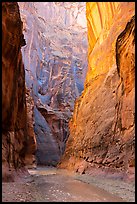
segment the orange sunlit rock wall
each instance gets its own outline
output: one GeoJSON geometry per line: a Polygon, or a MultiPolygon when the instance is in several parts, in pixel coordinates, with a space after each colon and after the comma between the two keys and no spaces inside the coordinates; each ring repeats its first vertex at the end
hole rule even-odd
{"type": "Polygon", "coordinates": [[[69,123],[70,131],[70,135],[66,145],[66,151],[59,166],[63,168],[66,167],[82,173],[89,167],[105,168],[105,169],[109,168],[124,172],[129,172],[131,168],[129,167],[134,167],[134,142],[135,136],[134,129],[135,125],[134,120],[135,109],[134,104],[134,98],[135,54],[135,44],[134,35],[135,23],[134,19],[135,11],[135,6],[134,2],[87,2],[87,12],[88,38],[89,47],[88,48],[88,70],[84,90],[80,98],[76,102],[73,116],[69,123]]]}
{"type": "Polygon", "coordinates": [[[26,94],[25,85],[25,72],[24,67],[22,62],[21,47],[25,45],[24,37],[22,31],[22,22],[20,18],[19,8],[17,2],[3,2],[2,5],[2,177],[4,181],[13,181],[16,174],[18,169],[24,169],[24,166],[28,164],[32,164],[34,157],[34,153],[36,148],[35,135],[33,129],[31,128],[32,120],[32,116],[31,112],[26,105],[26,101],[25,92],[26,94]],[[31,124],[29,123],[31,119],[31,124]]]}

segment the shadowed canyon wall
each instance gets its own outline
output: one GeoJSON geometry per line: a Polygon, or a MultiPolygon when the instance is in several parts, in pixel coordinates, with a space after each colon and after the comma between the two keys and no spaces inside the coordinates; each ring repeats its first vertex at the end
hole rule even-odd
{"type": "Polygon", "coordinates": [[[134,133],[135,123],[134,119],[135,111],[135,83],[135,20],[133,16],[135,15],[135,6],[134,2],[89,2],[86,4],[87,8],[86,12],[88,27],[88,69],[83,93],[77,100],[75,104],[74,113],[69,123],[70,134],[66,146],[65,154],[63,156],[59,167],[71,169],[83,173],[88,168],[96,168],[112,169],[125,172],[130,171],[130,167],[134,167],[135,157],[134,151],[135,145],[135,131],[134,133]]]}
{"type": "Polygon", "coordinates": [[[19,2],[20,11],[23,24],[24,35],[26,40],[27,45],[22,48],[23,59],[26,75],[25,77],[27,86],[30,91],[34,101],[35,132],[37,137],[37,153],[36,151],[37,164],[56,165],[64,151],[65,147],[65,143],[68,137],[68,123],[73,111],[75,99],[79,97],[84,87],[84,80],[86,75],[87,65],[87,33],[86,10],[86,4],[82,2],[19,2]]]}
{"type": "Polygon", "coordinates": [[[35,135],[32,127],[29,123],[29,118],[32,122],[33,119],[31,110],[28,109],[26,105],[25,86],[25,72],[24,67],[22,62],[21,47],[25,45],[24,37],[22,32],[22,28],[23,24],[20,18],[19,9],[17,2],[3,2],[2,5],[2,177],[4,181],[10,181],[14,180],[14,171],[20,169],[26,165],[30,165],[33,163],[36,146],[35,135]]]}

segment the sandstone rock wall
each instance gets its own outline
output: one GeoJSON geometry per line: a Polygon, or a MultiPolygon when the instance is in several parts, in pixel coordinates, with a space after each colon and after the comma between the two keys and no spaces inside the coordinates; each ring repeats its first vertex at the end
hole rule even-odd
{"type": "MultiPolygon", "coordinates": [[[[20,18],[19,8],[17,2],[3,2],[2,5],[2,172],[3,180],[7,181],[9,180],[13,180],[13,171],[19,169],[25,166],[25,158],[27,154],[31,159],[32,154],[35,150],[35,144],[32,150],[29,156],[29,149],[28,143],[29,139],[29,134],[27,126],[27,113],[25,93],[25,72],[24,67],[22,62],[21,47],[25,45],[24,37],[22,31],[22,22],[20,18]]],[[[29,164],[31,161],[29,159],[29,164]]]]}
{"type": "Polygon", "coordinates": [[[28,146],[25,157],[25,163],[28,168],[31,168],[36,167],[36,157],[35,155],[37,147],[36,136],[34,130],[34,102],[32,96],[31,98],[30,90],[26,88],[26,100],[27,114],[27,118],[26,123],[28,139],[28,146]]]}
{"type": "Polygon", "coordinates": [[[134,120],[135,109],[134,104],[134,93],[135,63],[135,41],[134,36],[135,22],[133,17],[135,13],[135,4],[132,2],[87,2],[87,9],[88,33],[89,50],[88,51],[88,70],[83,93],[75,104],[74,113],[72,118],[69,123],[70,131],[69,139],[67,141],[65,153],[59,166],[63,168],[68,168],[83,172],[87,167],[94,167],[109,168],[126,172],[132,167],[134,166],[134,139],[135,135],[134,130],[135,125],[134,120]]]}
{"type": "Polygon", "coordinates": [[[27,44],[22,50],[23,58],[26,74],[26,81],[27,87],[31,90],[31,94],[34,100],[35,132],[37,136],[37,142],[38,148],[36,154],[38,164],[55,165],[59,160],[65,148],[65,143],[68,136],[68,121],[73,111],[75,99],[80,95],[84,87],[84,83],[87,67],[87,33],[86,10],[86,4],[82,2],[19,2],[20,9],[24,30],[24,34],[27,44]]]}

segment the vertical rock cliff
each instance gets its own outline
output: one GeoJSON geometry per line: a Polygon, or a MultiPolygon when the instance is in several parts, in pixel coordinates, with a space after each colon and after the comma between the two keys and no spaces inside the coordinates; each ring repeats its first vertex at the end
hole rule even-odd
{"type": "Polygon", "coordinates": [[[22,22],[20,17],[19,8],[17,2],[3,2],[2,5],[2,172],[3,180],[7,181],[14,180],[13,175],[14,170],[17,170],[25,166],[25,164],[31,164],[33,159],[33,155],[36,149],[35,142],[34,133],[30,136],[28,126],[29,128],[26,103],[25,88],[25,72],[24,67],[22,62],[21,47],[25,45],[24,37],[22,31],[22,22]],[[31,158],[27,161],[27,157],[31,158]],[[34,145],[28,146],[33,143],[34,145]]]}
{"type": "Polygon", "coordinates": [[[134,105],[135,89],[135,37],[135,21],[134,17],[135,11],[135,4],[132,2],[88,2],[87,4],[88,40],[89,45],[88,50],[88,70],[83,93],[76,102],[73,116],[69,123],[70,133],[66,146],[65,153],[59,166],[65,168],[73,169],[82,173],[84,172],[86,168],[90,167],[120,170],[126,172],[130,170],[130,167],[134,167],[134,161],[135,157],[134,152],[135,135],[134,131],[135,125],[134,119],[135,109],[134,105]]]}
{"type": "Polygon", "coordinates": [[[24,34],[27,44],[22,50],[23,58],[26,74],[26,83],[29,90],[31,90],[31,95],[34,101],[35,132],[37,136],[37,144],[38,148],[36,154],[38,164],[56,165],[64,151],[65,147],[65,143],[68,137],[68,122],[70,117],[71,117],[74,106],[75,99],[80,95],[84,87],[84,83],[87,67],[87,33],[86,10],[86,4],[82,2],[19,2],[20,10],[24,28],[24,34]]]}

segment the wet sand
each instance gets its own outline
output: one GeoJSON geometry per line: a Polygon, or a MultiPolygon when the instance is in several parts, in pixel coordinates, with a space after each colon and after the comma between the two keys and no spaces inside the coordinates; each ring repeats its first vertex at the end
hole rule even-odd
{"type": "MultiPolygon", "coordinates": [[[[74,174],[65,170],[53,168],[44,167],[44,168],[40,167],[33,170],[29,170],[31,175],[28,177],[26,177],[26,180],[21,181],[9,183],[2,183],[2,202],[60,202],[129,202],[126,199],[122,198],[122,193],[124,193],[126,188],[129,189],[125,186],[123,186],[123,191],[120,187],[116,181],[115,186],[112,181],[108,180],[104,180],[104,178],[98,180],[97,178],[89,175],[84,175],[74,174]],[[112,186],[111,190],[105,189],[104,186],[111,186],[112,186]],[[117,194],[116,191],[120,191],[120,194],[117,194]]],[[[130,200],[134,199],[134,195],[130,195],[130,200]]],[[[132,186],[132,187],[134,191],[134,187],[132,186]]]]}

